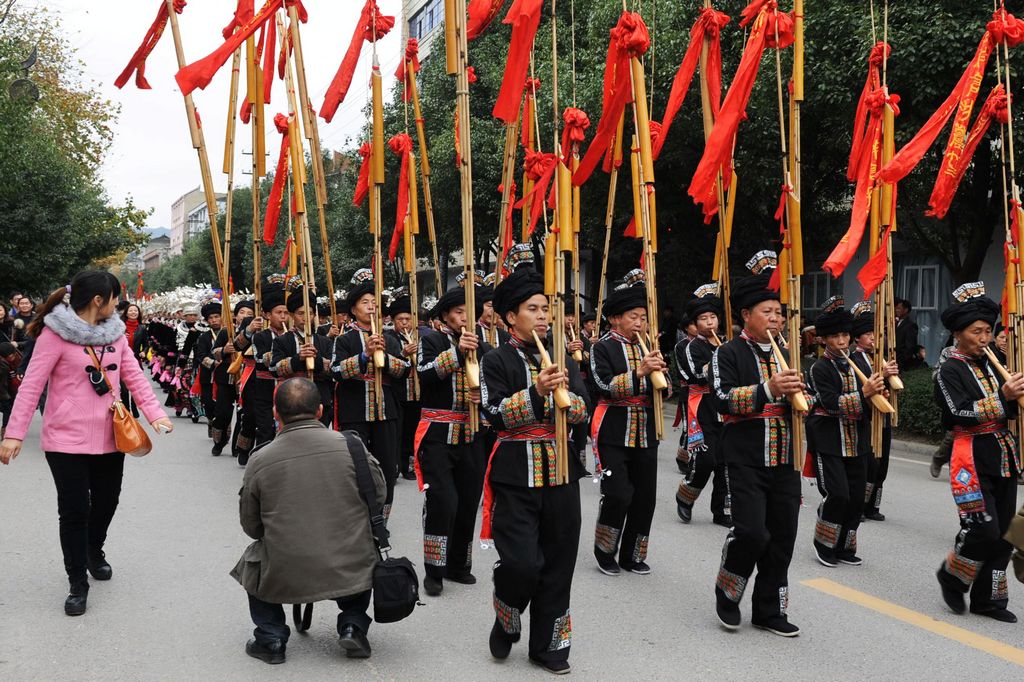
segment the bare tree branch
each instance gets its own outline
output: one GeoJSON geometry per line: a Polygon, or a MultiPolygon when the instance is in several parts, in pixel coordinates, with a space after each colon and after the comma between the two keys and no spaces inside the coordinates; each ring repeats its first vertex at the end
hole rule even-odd
{"type": "Polygon", "coordinates": [[[0,26],[4,23],[8,17],[14,5],[17,0],[9,0],[6,7],[4,8],[2,16],[0,16],[0,26]]]}

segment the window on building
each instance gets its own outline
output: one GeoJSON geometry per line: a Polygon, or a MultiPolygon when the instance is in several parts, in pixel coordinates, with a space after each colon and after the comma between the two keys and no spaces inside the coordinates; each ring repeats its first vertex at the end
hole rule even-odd
{"type": "Polygon", "coordinates": [[[433,31],[435,28],[443,23],[443,0],[430,0],[422,7],[410,18],[409,25],[410,37],[421,39],[433,31]]]}
{"type": "Polygon", "coordinates": [[[842,293],[842,278],[835,279],[828,273],[820,271],[805,274],[802,278],[802,294],[803,316],[809,320],[817,316],[824,304],[830,297],[842,293]]]}
{"type": "Polygon", "coordinates": [[[901,297],[907,299],[912,305],[915,310],[929,310],[934,311],[938,309],[939,273],[939,265],[908,265],[903,268],[899,289],[901,297]]]}

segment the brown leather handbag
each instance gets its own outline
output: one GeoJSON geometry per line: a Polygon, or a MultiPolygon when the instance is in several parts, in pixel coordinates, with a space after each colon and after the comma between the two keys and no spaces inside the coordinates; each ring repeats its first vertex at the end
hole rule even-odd
{"type": "Polygon", "coordinates": [[[111,407],[113,414],[113,428],[116,448],[120,452],[137,457],[146,456],[152,449],[152,443],[140,422],[134,417],[115,393],[107,375],[94,350],[91,346],[87,346],[88,352],[115,399],[111,407]]]}

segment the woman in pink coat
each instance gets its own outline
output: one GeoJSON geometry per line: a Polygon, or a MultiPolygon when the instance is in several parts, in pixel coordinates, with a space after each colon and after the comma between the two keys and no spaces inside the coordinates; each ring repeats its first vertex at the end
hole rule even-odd
{"type": "Polygon", "coordinates": [[[52,292],[27,330],[36,340],[31,359],[12,412],[5,438],[0,445],[0,463],[7,465],[17,456],[44,388],[48,391],[43,418],[41,444],[57,488],[60,540],[71,591],[64,604],[67,615],[84,614],[89,586],[86,570],[97,580],[109,580],[113,573],[103,551],[107,530],[115,512],[121,488],[124,454],[116,451],[111,408],[123,379],[152,428],[169,432],[173,429],[126,341],[124,323],[114,314],[121,289],[118,279],[108,272],[84,271],[75,276],[70,286],[52,292]],[[86,348],[92,347],[113,388],[110,392],[86,348]]]}

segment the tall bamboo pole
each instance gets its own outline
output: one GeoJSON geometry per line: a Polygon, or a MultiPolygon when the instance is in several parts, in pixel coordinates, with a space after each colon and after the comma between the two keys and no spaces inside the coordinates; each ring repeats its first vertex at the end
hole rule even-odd
{"type": "Polygon", "coordinates": [[[431,172],[424,122],[422,115],[417,83],[412,61],[407,59],[406,64],[407,83],[413,104],[413,108],[420,156],[424,206],[428,230],[428,238],[431,246],[433,258],[435,279],[435,290],[438,297],[443,295],[436,236],[430,178],[431,172]]]}
{"type": "Polygon", "coordinates": [[[598,287],[598,300],[596,310],[596,328],[600,330],[602,323],[603,304],[607,294],[607,269],[612,229],[614,220],[614,210],[617,188],[619,169],[622,162],[622,142],[624,130],[625,115],[623,114],[620,118],[616,133],[612,143],[612,151],[613,161],[609,178],[609,186],[605,219],[605,234],[600,281],[598,287]]]}

